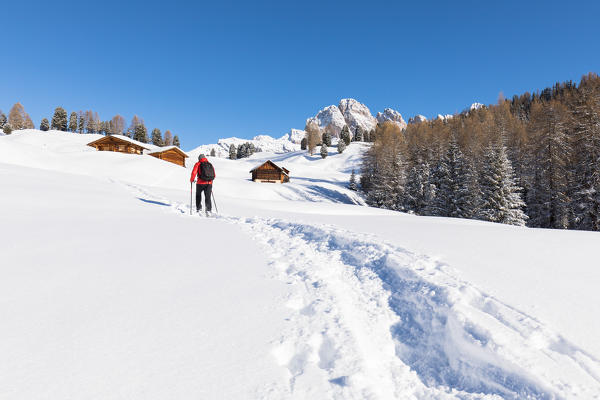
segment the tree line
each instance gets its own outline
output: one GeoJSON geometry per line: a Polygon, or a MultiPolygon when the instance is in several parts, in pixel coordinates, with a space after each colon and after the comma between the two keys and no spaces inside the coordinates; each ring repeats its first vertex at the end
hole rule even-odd
{"type": "Polygon", "coordinates": [[[590,73],[582,78],[578,85],[571,82],[563,82],[533,94],[528,93],[508,99],[499,98],[498,104],[464,112],[444,121],[438,120],[409,124],[404,132],[392,123],[378,124],[374,143],[362,161],[360,184],[369,205],[423,215],[468,218],[535,227],[600,231],[600,79],[596,73],[590,73]]]}
{"type": "MultiPolygon", "coordinates": [[[[98,113],[91,110],[85,111],[72,112],[69,116],[63,107],[56,107],[50,122],[46,117],[41,120],[39,129],[43,131],[54,130],[77,133],[102,134],[106,135],[119,134],[144,143],[151,143],[157,146],[168,146],[172,145],[180,147],[180,141],[178,136],[172,134],[170,130],[165,131],[163,135],[160,129],[154,128],[149,136],[143,119],[134,115],[128,127],[124,117],[118,114],[108,121],[101,120],[98,113]]],[[[15,130],[36,128],[21,103],[15,103],[10,111],[8,117],[0,110],[0,128],[4,133],[9,134],[15,130]]]]}

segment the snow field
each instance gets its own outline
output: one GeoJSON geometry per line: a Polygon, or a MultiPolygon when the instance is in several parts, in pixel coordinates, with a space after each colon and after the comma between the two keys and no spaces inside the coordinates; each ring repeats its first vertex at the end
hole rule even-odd
{"type": "Polygon", "coordinates": [[[263,153],[241,160],[214,159],[217,176],[214,187],[221,215],[211,219],[189,215],[189,173],[197,156],[191,153],[187,170],[151,157],[99,152],[85,146],[94,136],[34,131],[17,133],[0,139],[0,185],[8,195],[0,196],[2,265],[0,312],[7,327],[0,332],[0,352],[8,361],[0,365],[0,398],[99,398],[380,399],[600,399],[600,362],[594,339],[600,332],[592,305],[597,304],[594,233],[535,230],[480,222],[414,216],[357,206],[362,199],[344,186],[367,146],[354,143],[341,155],[333,152],[325,160],[298,152],[282,154],[263,153]],[[268,158],[291,170],[292,183],[284,185],[250,183],[248,171],[268,158]]]}
{"type": "MultiPolygon", "coordinates": [[[[444,263],[380,241],[376,236],[349,232],[332,226],[297,223],[275,219],[219,216],[220,220],[238,224],[265,247],[274,271],[273,276],[294,288],[285,305],[296,312],[289,320],[291,327],[286,329],[272,350],[277,362],[288,370],[289,392],[284,393],[286,398],[302,398],[327,393],[328,398],[490,398],[519,399],[598,398],[600,387],[598,376],[600,362],[533,318],[506,305],[457,277],[457,272],[444,263]]],[[[185,205],[173,204],[176,210],[186,215],[185,205]]]]}

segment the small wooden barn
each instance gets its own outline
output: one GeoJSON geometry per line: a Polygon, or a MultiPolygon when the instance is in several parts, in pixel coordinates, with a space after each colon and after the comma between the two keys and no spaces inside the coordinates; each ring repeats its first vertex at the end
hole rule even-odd
{"type": "Polygon", "coordinates": [[[143,154],[143,150],[149,150],[149,147],[142,143],[121,135],[109,135],[88,143],[88,146],[94,147],[99,151],[109,151],[133,154],[143,154]]]}
{"type": "Polygon", "coordinates": [[[185,160],[189,156],[176,146],[168,146],[166,147],[162,147],[155,150],[150,151],[146,154],[148,154],[159,159],[163,160],[185,167],[185,160]]]}
{"type": "Polygon", "coordinates": [[[259,182],[278,183],[282,183],[289,182],[289,172],[286,168],[280,167],[270,160],[269,160],[261,165],[256,167],[249,172],[252,174],[252,181],[259,182]]]}

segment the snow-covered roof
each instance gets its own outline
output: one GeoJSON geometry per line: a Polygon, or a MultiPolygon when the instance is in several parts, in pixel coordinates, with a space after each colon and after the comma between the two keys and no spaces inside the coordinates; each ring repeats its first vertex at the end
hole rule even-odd
{"type": "Polygon", "coordinates": [[[249,172],[252,172],[264,165],[268,163],[272,164],[274,166],[282,172],[287,176],[289,176],[289,170],[286,169],[279,166],[272,161],[270,160],[268,160],[263,163],[250,170],[249,172]]]}
{"type": "Polygon", "coordinates": [[[159,147],[153,146],[156,148],[145,153],[148,154],[152,154],[165,152],[171,150],[175,150],[180,153],[186,157],[190,157],[178,147],[173,145],[171,146],[159,147]]]}
{"type": "MultiPolygon", "coordinates": [[[[141,142],[130,138],[124,135],[115,134],[112,134],[105,137],[112,137],[119,140],[125,141],[130,143],[141,147],[148,150],[153,150],[157,148],[157,146],[150,144],[141,142]]],[[[90,144],[104,139],[105,138],[101,138],[88,143],[90,144]]]]}

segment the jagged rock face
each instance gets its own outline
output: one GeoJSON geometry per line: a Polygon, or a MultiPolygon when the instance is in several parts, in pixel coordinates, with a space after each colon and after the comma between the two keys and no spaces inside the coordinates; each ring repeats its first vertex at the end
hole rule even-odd
{"type": "Polygon", "coordinates": [[[483,107],[485,107],[485,105],[481,103],[476,102],[471,105],[469,109],[470,111],[479,109],[483,107]]]}
{"type": "Polygon", "coordinates": [[[419,123],[427,121],[427,119],[425,116],[421,115],[416,115],[416,116],[409,118],[409,119],[408,123],[410,124],[419,123]]]}
{"type": "Polygon", "coordinates": [[[334,105],[331,105],[319,111],[317,115],[314,117],[307,119],[306,123],[308,124],[312,122],[316,123],[320,127],[321,133],[325,131],[328,126],[332,135],[332,136],[339,137],[340,133],[346,122],[339,108],[334,105]]]}
{"type": "Polygon", "coordinates": [[[407,124],[402,117],[402,116],[398,111],[388,108],[386,108],[383,113],[379,112],[376,117],[376,120],[379,124],[384,122],[389,121],[396,123],[402,131],[406,128],[407,124]]]}
{"type": "Polygon", "coordinates": [[[286,134],[281,137],[280,140],[288,140],[296,144],[300,144],[303,138],[305,137],[306,133],[304,130],[294,129],[292,128],[289,133],[286,134]]]}
{"type": "Polygon", "coordinates": [[[436,120],[442,120],[440,121],[446,122],[450,119],[453,118],[453,115],[449,114],[444,115],[438,114],[436,118],[436,120]]]}
{"type": "Polygon", "coordinates": [[[351,132],[355,132],[357,126],[360,126],[364,131],[369,131],[375,128],[377,121],[371,114],[367,106],[353,99],[342,99],[339,104],[338,107],[346,122],[351,132]]]}

